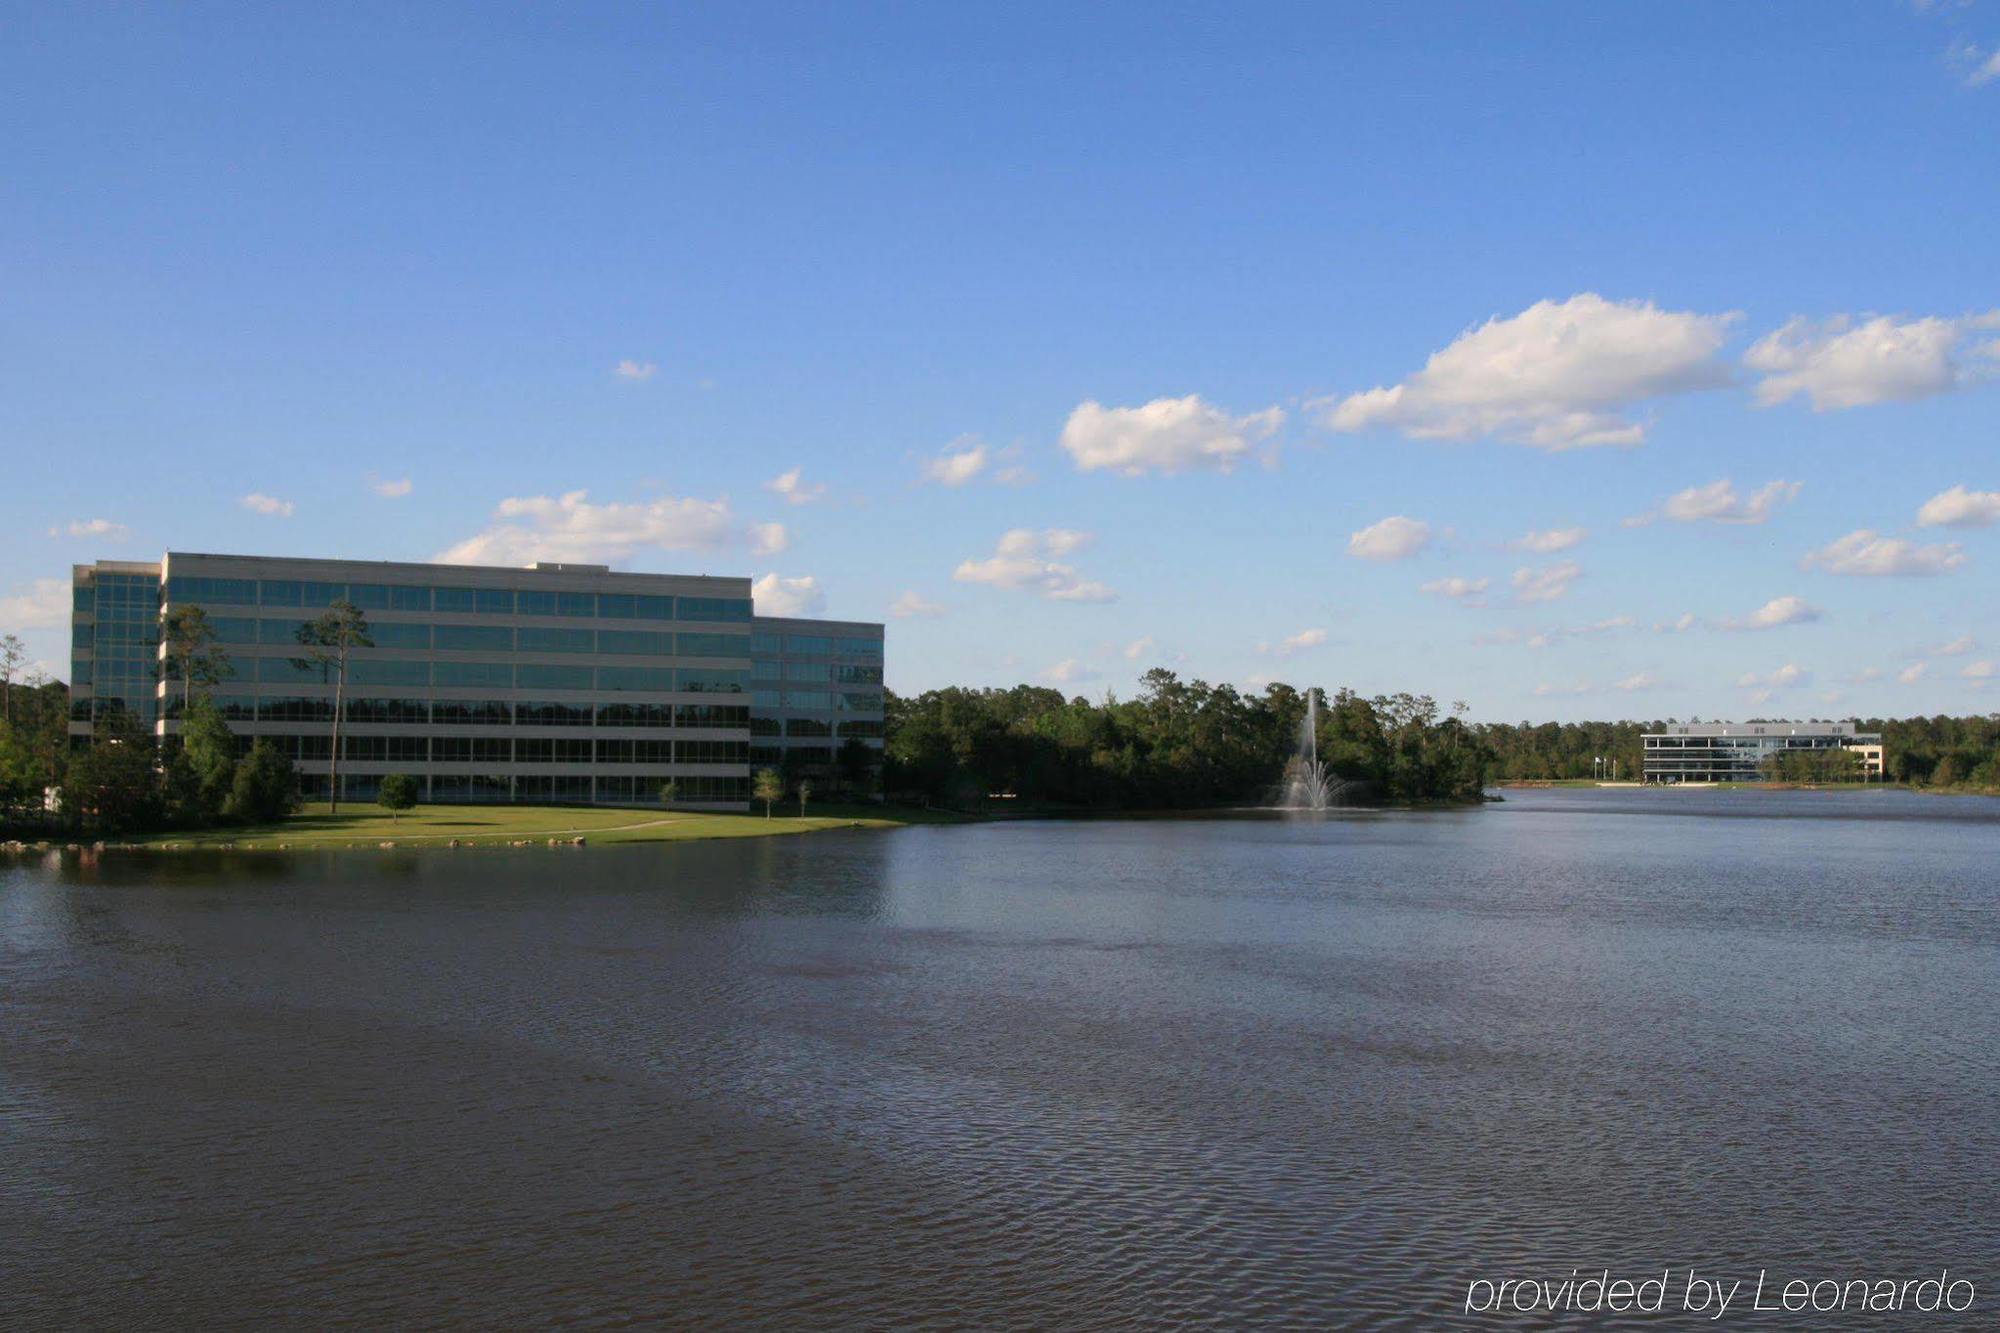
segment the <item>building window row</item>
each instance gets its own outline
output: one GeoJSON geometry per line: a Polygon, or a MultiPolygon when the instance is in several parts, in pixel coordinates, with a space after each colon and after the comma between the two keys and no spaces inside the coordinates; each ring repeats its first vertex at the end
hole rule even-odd
{"type": "MultiPolygon", "coordinates": [[[[166,598],[169,603],[322,609],[344,600],[363,610],[517,616],[540,616],[719,623],[748,622],[753,614],[749,599],[597,593],[453,586],[402,585],[172,576],[166,582],[166,598]]],[[[157,607],[159,596],[156,580],[138,579],[147,590],[139,599],[157,607]]],[[[106,575],[99,574],[92,603],[99,608],[106,604],[106,575]]],[[[78,609],[83,611],[83,589],[78,589],[78,609]]]]}

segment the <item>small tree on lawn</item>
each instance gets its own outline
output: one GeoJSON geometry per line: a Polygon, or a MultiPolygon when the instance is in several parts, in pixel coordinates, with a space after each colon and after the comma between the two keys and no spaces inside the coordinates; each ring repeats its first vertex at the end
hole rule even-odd
{"type": "Polygon", "coordinates": [[[772,804],[785,795],[785,787],[782,778],[776,770],[766,767],[758,769],[753,778],[752,798],[765,803],[767,819],[771,817],[772,804]]]}
{"type": "Polygon", "coordinates": [[[799,804],[799,813],[801,818],[805,817],[807,802],[813,791],[813,783],[809,780],[800,780],[795,788],[799,804]]]}
{"type": "Polygon", "coordinates": [[[662,807],[671,808],[677,799],[678,795],[678,784],[671,779],[660,782],[656,797],[662,807]]]}
{"type": "Polygon", "coordinates": [[[4,719],[10,727],[13,723],[12,700],[12,689],[15,678],[27,661],[24,643],[17,635],[10,633],[0,637],[0,692],[4,692],[4,719]]]}
{"type": "Polygon", "coordinates": [[[330,680],[335,686],[331,747],[329,757],[329,791],[330,813],[337,813],[339,795],[338,768],[340,753],[340,733],[344,710],[344,691],[351,651],[357,648],[374,647],[365,616],[350,601],[336,600],[320,617],[300,626],[297,635],[299,643],[306,649],[304,657],[292,659],[293,666],[301,670],[320,669],[323,680],[330,680]]]}
{"type": "Polygon", "coordinates": [[[414,807],[418,799],[418,783],[413,776],[406,774],[390,774],[383,778],[378,792],[377,803],[392,813],[392,819],[398,817],[401,812],[414,807]]]}
{"type": "Polygon", "coordinates": [[[289,815],[297,804],[297,780],[293,762],[268,740],[260,738],[236,764],[228,807],[230,814],[249,823],[270,823],[289,815]]]}

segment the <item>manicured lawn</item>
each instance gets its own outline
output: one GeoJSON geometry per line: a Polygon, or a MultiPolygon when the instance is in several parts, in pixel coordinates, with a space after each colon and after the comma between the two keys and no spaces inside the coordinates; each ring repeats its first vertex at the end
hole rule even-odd
{"type": "Polygon", "coordinates": [[[311,805],[281,824],[147,835],[130,841],[150,846],[276,848],[376,847],[388,840],[400,846],[442,846],[457,838],[462,845],[482,846],[583,836],[588,844],[768,836],[850,827],[891,828],[914,822],[940,822],[947,817],[924,811],[887,807],[810,806],[806,819],[779,807],[769,820],[762,814],[716,814],[656,809],[546,806],[422,805],[395,818],[373,804],[344,804],[336,816],[323,804],[311,805]]]}

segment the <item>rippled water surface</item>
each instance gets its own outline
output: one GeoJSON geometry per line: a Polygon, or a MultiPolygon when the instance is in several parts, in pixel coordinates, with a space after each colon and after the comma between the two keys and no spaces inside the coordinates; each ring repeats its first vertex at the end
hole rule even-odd
{"type": "Polygon", "coordinates": [[[1471,1277],[1703,1269],[1735,1277],[1961,1273],[1979,1283],[1979,1325],[2000,1322],[2000,802],[1872,794],[1535,791],[1464,813],[978,825],[655,847],[0,859],[0,1322],[12,1326],[547,1324],[1428,1327],[1452,1322],[1471,1277]]]}

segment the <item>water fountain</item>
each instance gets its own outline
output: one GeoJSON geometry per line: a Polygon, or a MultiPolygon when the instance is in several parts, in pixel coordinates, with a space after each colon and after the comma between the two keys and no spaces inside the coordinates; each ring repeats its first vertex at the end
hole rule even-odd
{"type": "Polygon", "coordinates": [[[1341,784],[1329,774],[1324,764],[1317,758],[1317,689],[1309,688],[1306,693],[1307,709],[1302,725],[1298,752],[1287,762],[1282,783],[1281,806],[1288,809],[1324,810],[1336,804],[1335,796],[1341,784]]]}

